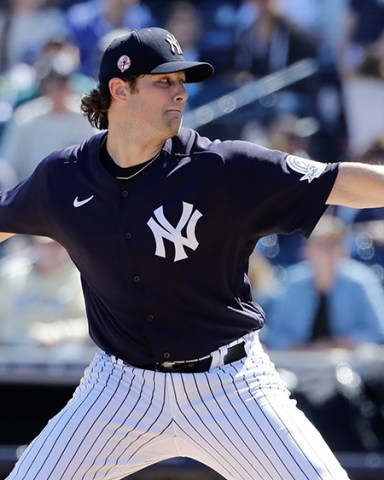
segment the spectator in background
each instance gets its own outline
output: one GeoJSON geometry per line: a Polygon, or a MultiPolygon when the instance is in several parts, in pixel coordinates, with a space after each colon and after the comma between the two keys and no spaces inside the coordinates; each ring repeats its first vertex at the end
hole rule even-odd
{"type": "Polygon", "coordinates": [[[343,244],[345,236],[344,225],[338,218],[327,214],[319,222],[304,247],[305,260],[287,269],[285,283],[281,294],[275,297],[273,305],[270,309],[263,340],[269,349],[331,348],[338,347],[352,349],[365,342],[384,344],[384,291],[379,281],[369,267],[348,257],[343,248],[343,244]]]}
{"type": "Polygon", "coordinates": [[[237,20],[238,4],[238,0],[222,0],[219,2],[216,0],[205,0],[199,3],[198,7],[202,24],[202,30],[203,34],[199,40],[200,46],[203,52],[202,57],[207,61],[214,64],[215,68],[215,86],[225,90],[226,86],[220,84],[229,80],[230,76],[233,72],[233,63],[234,45],[236,24],[237,20]]]}
{"type": "Polygon", "coordinates": [[[199,10],[195,5],[188,1],[177,1],[172,3],[169,9],[164,28],[171,32],[178,40],[183,52],[185,58],[192,61],[201,61],[199,47],[199,40],[202,34],[201,26],[201,22],[199,10]]]}
{"type": "Polygon", "coordinates": [[[82,291],[79,273],[73,264],[64,248],[56,242],[45,237],[26,237],[28,247],[2,259],[0,266],[0,344],[12,346],[32,345],[51,346],[88,343],[88,335],[82,291]]]}
{"type": "Polygon", "coordinates": [[[7,6],[0,14],[0,74],[4,74],[14,67],[22,63],[33,64],[42,46],[53,36],[64,35],[67,30],[65,24],[65,18],[63,13],[56,5],[54,1],[40,0],[9,0],[7,6]]]}
{"type": "Polygon", "coordinates": [[[40,82],[50,63],[57,64],[62,71],[66,70],[71,71],[71,88],[80,95],[95,85],[95,80],[82,74],[79,72],[80,60],[78,48],[65,36],[54,36],[48,39],[46,43],[42,46],[35,61],[32,65],[21,64],[14,68],[4,83],[5,83],[4,89],[13,100],[10,107],[14,109],[22,104],[39,96],[40,82]],[[18,86],[22,88],[17,91],[18,86]]]}
{"type": "Polygon", "coordinates": [[[71,33],[71,37],[80,50],[80,69],[83,74],[96,78],[100,58],[99,43],[102,38],[110,32],[117,29],[131,29],[148,27],[152,26],[156,23],[148,7],[141,4],[140,0],[90,0],[70,7],[66,14],[68,27],[71,33]]]}
{"type": "Polygon", "coordinates": [[[82,141],[95,132],[80,112],[80,96],[74,92],[73,82],[78,63],[77,50],[64,43],[60,49],[52,51],[48,48],[36,64],[37,77],[39,81],[39,97],[25,103],[15,110],[13,117],[5,129],[0,146],[0,156],[11,165],[20,180],[32,173],[38,162],[54,149],[63,148],[82,141]]]}
{"type": "Polygon", "coordinates": [[[44,72],[50,64],[60,65],[63,70],[67,69],[71,75],[71,86],[78,95],[83,94],[86,89],[95,86],[96,81],[91,77],[84,75],[80,72],[80,52],[77,46],[67,36],[61,37],[52,37],[44,44],[34,65],[35,71],[36,69],[38,74],[40,71],[44,72]]]}
{"type": "MultiPolygon", "coordinates": [[[[242,4],[247,5],[248,18],[253,21],[240,24],[237,30],[235,43],[234,64],[235,82],[241,83],[251,79],[256,79],[277,71],[305,58],[317,58],[317,38],[309,34],[273,8],[273,3],[269,0],[248,0],[242,4]]],[[[259,114],[265,115],[267,119],[279,112],[293,113],[301,116],[312,113],[314,98],[317,86],[317,78],[315,74],[298,82],[276,96],[276,100],[262,112],[261,108],[259,114]]]]}
{"type": "Polygon", "coordinates": [[[384,115],[382,106],[384,102],[384,2],[376,0],[351,0],[347,8],[338,48],[337,63],[341,78],[348,137],[348,149],[351,156],[359,155],[368,148],[373,141],[384,131],[384,115]]]}

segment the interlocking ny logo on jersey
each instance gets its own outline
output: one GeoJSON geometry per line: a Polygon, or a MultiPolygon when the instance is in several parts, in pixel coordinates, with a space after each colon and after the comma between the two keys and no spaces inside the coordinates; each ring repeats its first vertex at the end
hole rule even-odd
{"type": "Polygon", "coordinates": [[[174,262],[178,261],[188,257],[184,247],[196,250],[199,244],[196,238],[195,231],[197,222],[202,215],[197,209],[193,212],[194,206],[183,201],[183,210],[180,219],[175,227],[165,218],[162,206],[154,211],[154,219],[152,216],[147,223],[154,234],[156,245],[155,255],[166,258],[164,239],[168,240],[174,244],[175,250],[174,262]],[[185,237],[181,234],[184,228],[186,233],[185,237]]]}

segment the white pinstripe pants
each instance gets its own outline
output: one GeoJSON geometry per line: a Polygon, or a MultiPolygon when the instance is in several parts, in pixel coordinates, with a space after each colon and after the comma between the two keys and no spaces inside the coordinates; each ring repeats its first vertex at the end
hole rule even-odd
{"type": "Polygon", "coordinates": [[[161,373],[134,368],[102,352],[97,354],[91,363],[73,397],[62,411],[51,420],[42,432],[26,450],[7,480],[118,480],[154,463],[174,457],[189,457],[207,465],[227,479],[243,480],[347,480],[347,476],[317,431],[298,409],[281,381],[268,357],[262,350],[256,336],[246,336],[248,358],[220,367],[220,359],[225,352],[225,347],[214,359],[218,366],[205,373],[161,373]]]}

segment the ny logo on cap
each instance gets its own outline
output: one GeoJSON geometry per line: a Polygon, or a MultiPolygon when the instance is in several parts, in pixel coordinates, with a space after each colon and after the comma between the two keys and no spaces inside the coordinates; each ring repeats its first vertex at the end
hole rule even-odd
{"type": "Polygon", "coordinates": [[[171,50],[173,54],[178,53],[176,54],[182,55],[183,53],[179,43],[175,36],[169,33],[168,33],[166,37],[166,41],[170,44],[171,50]]]}

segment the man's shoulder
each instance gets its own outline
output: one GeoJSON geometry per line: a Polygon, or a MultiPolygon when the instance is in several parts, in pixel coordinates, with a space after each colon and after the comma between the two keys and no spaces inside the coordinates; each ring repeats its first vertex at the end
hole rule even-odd
{"type": "Polygon", "coordinates": [[[166,141],[164,148],[168,153],[173,154],[189,155],[197,152],[201,152],[208,151],[212,143],[210,139],[206,137],[202,137],[199,133],[192,129],[186,128],[181,128],[178,133],[178,134],[171,138],[166,141]]]}
{"type": "Polygon", "coordinates": [[[182,128],[176,136],[171,139],[166,145],[171,153],[183,153],[187,154],[207,152],[215,153],[228,160],[233,158],[240,157],[262,158],[274,151],[268,149],[263,146],[241,140],[231,140],[211,139],[201,135],[195,130],[187,128],[182,128]]]}

